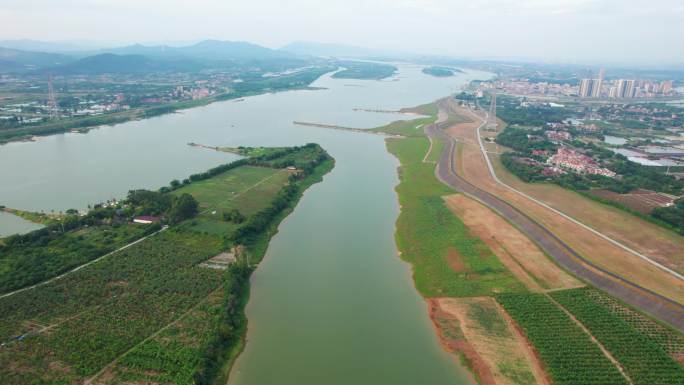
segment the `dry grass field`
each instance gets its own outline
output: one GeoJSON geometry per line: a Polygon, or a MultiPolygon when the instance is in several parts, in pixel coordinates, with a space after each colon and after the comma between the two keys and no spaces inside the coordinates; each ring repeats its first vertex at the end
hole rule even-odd
{"type": "Polygon", "coordinates": [[[660,263],[684,274],[684,237],[666,229],[617,208],[594,201],[572,191],[550,183],[525,183],[506,170],[499,160],[498,156],[489,154],[498,177],[505,183],[563,212],[608,236],[654,259],[660,263]]]}
{"type": "Polygon", "coordinates": [[[485,206],[475,200],[462,195],[458,194],[445,197],[446,204],[466,225],[470,229],[471,233],[484,241],[506,266],[529,290],[540,292],[546,290],[573,288],[583,286],[581,282],[573,277],[551,261],[540,249],[515,227],[485,206]]]}
{"type": "Polygon", "coordinates": [[[474,298],[439,298],[431,301],[433,321],[438,329],[441,341],[448,348],[458,348],[468,359],[481,384],[514,385],[529,385],[550,383],[532,349],[527,341],[492,297],[476,297],[474,298]]]}
{"type": "MultiPolygon", "coordinates": [[[[582,255],[600,267],[620,275],[653,291],[684,304],[684,282],[630,253],[544,207],[496,183],[490,175],[484,158],[477,143],[476,126],[472,123],[464,123],[452,126],[446,131],[459,141],[459,146],[456,155],[457,172],[468,181],[479,187],[496,195],[524,212],[546,227],[582,255]]],[[[628,222],[614,225],[615,231],[623,237],[633,239],[630,244],[637,244],[642,239],[639,249],[650,255],[652,250],[660,250],[657,255],[662,259],[669,260],[671,264],[684,256],[684,248],[664,249],[658,238],[644,238],[642,232],[643,227],[630,227],[629,221],[621,217],[620,222],[628,222]],[[670,250],[681,250],[674,253],[670,250]]],[[[570,199],[566,204],[578,210],[570,199]]],[[[555,195],[549,192],[549,196],[555,195]]]]}

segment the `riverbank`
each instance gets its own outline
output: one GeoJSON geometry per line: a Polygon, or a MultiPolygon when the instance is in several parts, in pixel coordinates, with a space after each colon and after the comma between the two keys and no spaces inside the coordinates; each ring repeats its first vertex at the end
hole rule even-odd
{"type": "Polygon", "coordinates": [[[0,211],[8,213],[24,219],[33,223],[43,225],[49,225],[57,223],[65,215],[52,213],[50,214],[33,212],[24,210],[21,210],[0,206],[0,211]]]}
{"type": "MultiPolygon", "coordinates": [[[[249,277],[263,255],[279,224],[294,208],[305,190],[333,168],[335,161],[316,144],[292,148],[279,148],[268,152],[268,156],[245,159],[192,176],[184,183],[173,183],[157,192],[138,190],[128,203],[141,207],[162,204],[171,196],[178,203],[195,197],[198,215],[171,225],[169,229],[83,268],[40,286],[0,299],[0,341],[5,345],[0,351],[0,376],[15,384],[33,383],[38,379],[48,382],[81,382],[91,384],[113,384],[123,379],[156,382],[210,384],[219,378],[235,357],[234,352],[243,344],[246,321],[243,311],[249,293],[249,277]],[[225,270],[203,262],[224,254],[232,261],[225,270]],[[296,170],[270,170],[282,166],[280,162],[295,165],[296,170]],[[234,214],[236,208],[245,214],[238,217],[234,214]],[[283,174],[285,179],[272,178],[283,174]]],[[[16,237],[8,247],[42,247],[27,244],[16,237]]],[[[167,214],[171,219],[179,209],[171,209],[167,214]]],[[[50,231],[50,236],[61,236],[50,231]]]]}
{"type": "MultiPolygon", "coordinates": [[[[631,378],[649,378],[651,382],[674,383],[684,375],[684,367],[675,362],[684,350],[684,339],[680,333],[651,319],[593,288],[576,288],[580,283],[547,259],[546,255],[514,228],[495,215],[487,215],[488,209],[462,194],[456,194],[435,178],[435,165],[426,161],[432,144],[415,122],[394,123],[391,131],[414,132],[413,136],[400,139],[387,139],[387,149],[400,160],[399,174],[401,182],[397,188],[401,209],[397,224],[396,239],[401,258],[412,264],[416,287],[429,303],[429,310],[437,332],[445,349],[458,354],[482,384],[546,384],[550,380],[555,384],[624,383],[631,378]],[[658,349],[667,350],[647,364],[647,371],[634,361],[638,356],[651,355],[658,349]],[[626,345],[634,345],[631,354],[624,354],[626,345]],[[620,328],[624,322],[632,322],[631,328],[620,328]],[[676,341],[675,348],[662,341],[676,341]],[[629,341],[641,341],[643,348],[629,341]],[[533,252],[519,253],[521,247],[533,252]],[[530,307],[536,307],[537,311],[530,313],[530,307]],[[649,328],[658,329],[657,333],[650,332],[649,328]]],[[[454,124],[445,114],[427,128],[433,141],[447,140],[445,135],[436,135],[454,124]]],[[[456,157],[453,143],[447,143],[440,158],[447,156],[449,167],[461,168],[460,156],[456,157]]],[[[446,108],[446,98],[439,106],[446,108]]]]}
{"type": "MultiPolygon", "coordinates": [[[[544,383],[535,380],[539,365],[525,352],[523,341],[511,337],[516,335],[513,327],[503,321],[490,296],[504,292],[527,292],[525,288],[481,239],[471,233],[468,227],[456,216],[450,212],[442,197],[454,195],[454,191],[440,183],[434,175],[434,163],[425,161],[432,146],[422,129],[425,124],[430,124],[437,119],[437,110],[434,104],[414,108],[429,117],[405,122],[395,122],[387,126],[375,129],[381,132],[402,133],[405,138],[390,138],[386,140],[387,150],[399,159],[400,184],[396,188],[401,210],[396,225],[396,240],[401,259],[411,264],[415,286],[428,303],[428,311],[443,348],[457,357],[462,364],[469,369],[481,384],[514,384],[516,379],[524,379],[533,383],[544,383]],[[484,320],[477,317],[464,317],[468,312],[463,309],[490,314],[485,319],[497,320],[498,333],[476,333],[472,331],[482,327],[484,320]],[[458,298],[482,298],[484,301],[466,302],[454,302],[458,298]],[[507,366],[506,372],[495,368],[497,363],[507,366]],[[492,341],[508,341],[496,347],[492,341]]],[[[444,145],[438,144],[435,148],[441,149],[444,145]]]]}
{"type": "Polygon", "coordinates": [[[306,74],[298,74],[297,76],[306,75],[304,80],[299,80],[291,82],[277,83],[275,78],[274,83],[267,83],[256,85],[252,91],[244,85],[240,86],[245,89],[219,94],[202,99],[177,102],[140,108],[94,116],[83,117],[52,121],[41,124],[0,130],[0,145],[15,141],[34,141],[37,137],[70,132],[84,133],[101,126],[109,126],[131,121],[144,119],[178,112],[184,110],[204,106],[221,101],[233,100],[237,102],[241,101],[246,97],[270,93],[297,90],[320,90],[322,87],[309,87],[313,82],[321,76],[335,70],[332,68],[318,68],[306,74]]]}

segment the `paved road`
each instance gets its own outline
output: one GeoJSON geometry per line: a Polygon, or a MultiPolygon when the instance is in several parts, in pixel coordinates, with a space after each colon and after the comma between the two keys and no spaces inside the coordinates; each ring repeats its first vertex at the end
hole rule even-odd
{"type": "MultiPolygon", "coordinates": [[[[437,177],[444,183],[486,205],[513,224],[539,246],[559,264],[578,277],[603,290],[629,304],[642,310],[684,332],[684,305],[680,304],[613,273],[600,268],[581,256],[569,246],[540,224],[519,210],[493,195],[471,184],[456,174],[455,163],[456,141],[443,131],[446,123],[439,121],[424,127],[425,133],[433,139],[438,138],[446,143],[435,171],[437,177]]],[[[444,108],[444,102],[439,102],[440,108],[444,108]]]]}
{"type": "MultiPolygon", "coordinates": [[[[543,202],[501,181],[496,174],[494,170],[490,159],[487,153],[480,135],[480,131],[484,124],[488,119],[488,113],[485,111],[485,118],[480,117],[471,110],[469,111],[472,115],[484,123],[477,128],[477,137],[479,146],[481,151],[484,156],[489,172],[493,180],[498,184],[553,212],[572,222],[590,232],[600,237],[618,247],[653,265],[671,275],[679,279],[684,281],[684,275],[681,274],[665,266],[645,255],[615,240],[587,225],[543,202]]],[[[451,113],[452,109],[448,104],[444,108],[451,113]]]]}

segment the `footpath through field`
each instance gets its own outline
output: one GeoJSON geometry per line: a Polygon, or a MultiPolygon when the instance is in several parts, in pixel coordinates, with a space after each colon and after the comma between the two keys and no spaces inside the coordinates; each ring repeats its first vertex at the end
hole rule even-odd
{"type": "Polygon", "coordinates": [[[18,293],[35,288],[60,279],[66,276],[83,268],[99,261],[107,257],[117,253],[126,249],[166,230],[169,227],[165,226],[163,228],[153,233],[136,240],[117,249],[108,253],[88,262],[78,266],[62,274],[47,280],[38,283],[31,286],[26,287],[7,293],[0,295],[0,299],[4,298],[9,297],[18,293]]]}
{"type": "MultiPolygon", "coordinates": [[[[444,131],[446,123],[434,124],[424,126],[425,133],[434,140],[443,140],[446,144],[435,170],[436,176],[444,183],[486,205],[515,225],[561,265],[577,276],[630,304],[679,329],[684,331],[684,306],[677,302],[648,288],[642,286],[620,275],[599,266],[585,258],[554,234],[545,226],[502,199],[472,184],[456,173],[456,141],[444,131]]],[[[439,109],[449,112],[449,101],[442,100],[438,103],[439,109]]]]}

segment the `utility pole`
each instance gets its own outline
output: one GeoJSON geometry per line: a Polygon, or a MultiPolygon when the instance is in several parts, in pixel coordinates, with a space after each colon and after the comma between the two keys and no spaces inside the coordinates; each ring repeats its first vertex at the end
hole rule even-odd
{"type": "Polygon", "coordinates": [[[488,130],[497,131],[496,109],[496,91],[494,90],[491,94],[491,100],[489,114],[489,121],[487,127],[488,130]]]}

